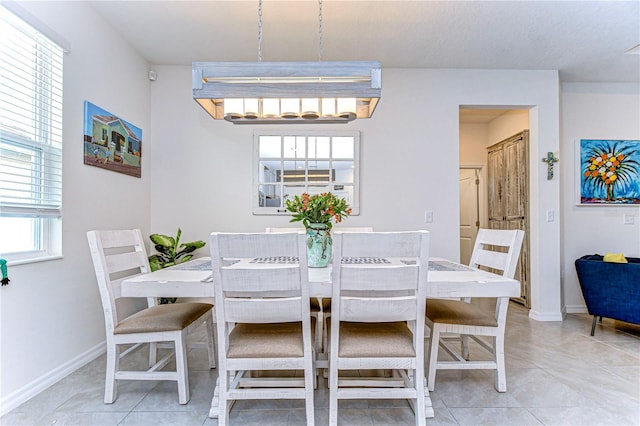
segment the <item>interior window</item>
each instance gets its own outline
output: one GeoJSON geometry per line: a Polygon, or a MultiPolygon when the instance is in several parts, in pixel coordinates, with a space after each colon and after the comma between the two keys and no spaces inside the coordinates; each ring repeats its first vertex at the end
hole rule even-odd
{"type": "Polygon", "coordinates": [[[352,131],[334,132],[323,131],[301,132],[269,131],[255,131],[254,136],[254,192],[253,214],[264,215],[288,214],[285,205],[285,200],[306,192],[312,194],[331,192],[340,197],[345,198],[352,209],[353,216],[359,214],[359,151],[360,133],[352,131]]]}

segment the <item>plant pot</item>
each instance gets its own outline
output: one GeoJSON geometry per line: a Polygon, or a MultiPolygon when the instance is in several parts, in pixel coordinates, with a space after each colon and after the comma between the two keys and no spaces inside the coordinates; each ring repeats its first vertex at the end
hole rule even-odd
{"type": "Polygon", "coordinates": [[[325,267],[332,261],[332,238],[329,230],[327,224],[312,223],[306,228],[307,240],[307,253],[308,267],[325,267]]]}

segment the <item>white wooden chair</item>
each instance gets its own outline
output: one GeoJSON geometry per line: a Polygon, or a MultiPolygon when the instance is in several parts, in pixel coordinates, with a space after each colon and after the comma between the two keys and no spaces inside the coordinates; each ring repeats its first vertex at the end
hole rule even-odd
{"type": "Polygon", "coordinates": [[[332,312],[330,331],[329,361],[329,424],[337,425],[339,399],[408,399],[414,409],[416,425],[425,424],[426,414],[433,415],[432,406],[427,407],[424,372],[424,321],[428,265],[429,235],[427,231],[376,233],[335,233],[333,237],[332,312]],[[383,377],[345,377],[345,370],[379,370],[392,370],[392,375],[383,377]],[[390,260],[389,264],[366,263],[367,258],[382,258],[390,260]]]}
{"type": "Polygon", "coordinates": [[[210,246],[215,287],[216,310],[218,337],[218,360],[219,376],[212,408],[218,407],[218,425],[227,425],[230,408],[235,400],[258,399],[305,399],[307,425],[312,425],[314,421],[314,397],[315,375],[312,333],[309,305],[309,289],[305,237],[303,233],[272,233],[250,234],[212,233],[210,246]],[[285,263],[269,263],[251,262],[233,264],[235,258],[268,258],[281,256],[291,258],[285,263]],[[298,370],[303,372],[303,377],[267,377],[272,370],[298,370]]]}
{"type": "Polygon", "coordinates": [[[87,236],[104,311],[106,333],[107,353],[105,392],[104,403],[113,403],[117,396],[117,381],[122,380],[177,380],[179,403],[184,405],[190,400],[189,391],[186,336],[202,324],[206,324],[210,368],[215,368],[215,355],[213,339],[212,309],[214,305],[203,303],[187,303],[156,305],[155,298],[148,298],[148,307],[123,319],[118,316],[118,300],[121,296],[121,282],[124,278],[140,273],[150,272],[147,255],[140,230],[88,231],[87,236]],[[149,369],[145,371],[124,371],[120,369],[120,359],[143,343],[150,343],[149,369]],[[161,342],[173,342],[174,350],[157,362],[157,344],[161,342]],[[171,360],[175,354],[176,371],[161,371],[171,360]],[[121,345],[135,345],[121,353],[121,345]]]}
{"type": "MultiPolygon", "coordinates": [[[[495,311],[489,311],[479,304],[473,304],[470,299],[460,300],[428,299],[426,310],[426,323],[431,333],[428,350],[428,367],[427,382],[429,390],[433,391],[435,387],[436,370],[449,369],[495,369],[495,387],[500,392],[506,392],[506,377],[504,353],[504,339],[509,298],[503,297],[496,300],[495,311]],[[492,360],[469,360],[469,337],[492,354],[492,360]],[[461,351],[455,350],[447,339],[443,338],[443,333],[453,333],[460,336],[461,351]],[[454,360],[450,361],[438,361],[438,351],[440,345],[454,360]],[[476,336],[491,336],[490,344],[476,336]]],[[[485,268],[510,278],[514,276],[525,231],[517,230],[505,230],[479,229],[469,266],[476,268],[485,268]]]]}
{"type": "MultiPolygon", "coordinates": [[[[311,315],[315,320],[315,346],[316,354],[325,353],[327,344],[327,322],[331,313],[331,298],[311,298],[310,305],[311,315]]],[[[373,232],[373,227],[332,227],[332,233],[337,231],[342,232],[373,232]]],[[[286,227],[282,228],[274,227],[267,227],[265,231],[269,233],[292,232],[304,232],[304,227],[286,227]]]]}

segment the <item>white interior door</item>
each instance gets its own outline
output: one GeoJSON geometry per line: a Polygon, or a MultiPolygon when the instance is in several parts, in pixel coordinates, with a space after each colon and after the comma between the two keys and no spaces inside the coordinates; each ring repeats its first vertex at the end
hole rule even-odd
{"type": "Polygon", "coordinates": [[[461,168],[459,176],[460,210],[460,262],[463,264],[468,264],[470,260],[476,237],[480,225],[479,212],[479,188],[480,170],[476,168],[461,168]]]}

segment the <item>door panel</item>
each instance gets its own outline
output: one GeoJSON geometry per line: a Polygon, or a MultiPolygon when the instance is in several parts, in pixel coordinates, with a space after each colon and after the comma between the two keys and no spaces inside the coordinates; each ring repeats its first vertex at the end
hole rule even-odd
{"type": "Polygon", "coordinates": [[[479,169],[470,168],[460,169],[459,177],[460,197],[460,262],[464,264],[468,264],[470,260],[472,251],[474,246],[479,224],[479,169]]]}

